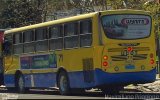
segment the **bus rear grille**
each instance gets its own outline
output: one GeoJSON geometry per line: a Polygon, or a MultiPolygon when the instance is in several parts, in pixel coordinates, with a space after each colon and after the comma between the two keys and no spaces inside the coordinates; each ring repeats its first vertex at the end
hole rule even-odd
{"type": "MultiPolygon", "coordinates": [[[[112,61],[123,61],[127,60],[128,56],[125,56],[118,55],[114,56],[112,56],[111,55],[112,61]]],[[[133,55],[133,60],[143,60],[147,59],[147,54],[136,54],[138,55],[133,55]]]]}
{"type": "MultiPolygon", "coordinates": [[[[128,49],[126,48],[128,47],[125,47],[121,48],[110,48],[109,47],[108,52],[120,52],[128,49]]],[[[138,51],[149,51],[151,49],[148,47],[133,47],[133,50],[138,51]]]]}
{"type": "Polygon", "coordinates": [[[147,59],[147,54],[138,54],[140,55],[135,55],[133,56],[133,60],[143,60],[147,59]]]}
{"type": "Polygon", "coordinates": [[[113,62],[114,61],[122,61],[127,60],[127,56],[124,56],[119,55],[115,56],[111,56],[113,62]]]}

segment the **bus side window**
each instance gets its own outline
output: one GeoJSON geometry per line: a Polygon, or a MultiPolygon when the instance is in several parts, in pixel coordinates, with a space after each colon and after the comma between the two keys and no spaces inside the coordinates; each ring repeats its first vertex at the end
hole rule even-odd
{"type": "Polygon", "coordinates": [[[62,25],[57,25],[50,27],[50,32],[49,30],[50,36],[50,42],[49,40],[50,46],[50,50],[63,49],[63,30],[62,32],[63,28],[62,25]]]}
{"type": "Polygon", "coordinates": [[[80,22],[80,47],[91,46],[92,40],[92,21],[90,20],[84,20],[80,22]]]}
{"type": "Polygon", "coordinates": [[[14,51],[13,49],[14,53],[15,54],[19,54],[23,53],[23,43],[22,45],[23,41],[22,32],[20,33],[14,33],[13,38],[13,47],[14,51]]]}
{"type": "Polygon", "coordinates": [[[6,55],[11,55],[12,51],[12,37],[13,36],[9,35],[5,37],[4,37],[3,50],[3,54],[6,55]]]}
{"type": "Polygon", "coordinates": [[[37,40],[43,40],[48,38],[47,29],[48,28],[39,28],[35,30],[36,41],[37,40]]]}
{"type": "Polygon", "coordinates": [[[34,52],[34,41],[33,43],[34,39],[34,30],[28,30],[30,31],[25,31],[23,34],[24,39],[23,43],[24,41],[24,53],[27,53],[34,52]]]}
{"type": "Polygon", "coordinates": [[[65,48],[75,48],[79,46],[78,42],[79,44],[78,39],[79,41],[78,32],[78,22],[71,22],[73,23],[68,23],[64,25],[64,31],[65,37],[64,38],[65,48]]]}
{"type": "Polygon", "coordinates": [[[48,35],[48,28],[47,27],[45,28],[39,28],[35,30],[35,34],[36,44],[36,49],[35,47],[36,51],[47,51],[48,49],[48,39],[47,41],[48,35]]]}

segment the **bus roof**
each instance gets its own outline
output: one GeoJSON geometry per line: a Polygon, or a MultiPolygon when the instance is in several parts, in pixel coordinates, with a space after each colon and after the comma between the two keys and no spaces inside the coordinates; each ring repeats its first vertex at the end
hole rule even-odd
{"type": "MultiPolygon", "coordinates": [[[[143,14],[146,13],[147,14],[151,12],[149,11],[140,10],[128,9],[118,9],[114,10],[107,10],[108,13],[109,12],[121,12],[119,11],[124,12],[129,12],[133,11],[134,12],[138,12],[143,14]]],[[[101,13],[106,12],[106,11],[101,11],[101,13]]]]}
{"type": "Polygon", "coordinates": [[[78,20],[86,18],[89,18],[96,14],[97,14],[97,12],[93,12],[95,13],[84,14],[77,16],[76,16],[65,18],[60,19],[46,22],[41,23],[27,26],[22,27],[18,28],[16,28],[5,31],[5,34],[13,33],[23,31],[37,28],[50,26],[50,25],[63,23],[64,22],[68,22],[78,20]]]}
{"type": "MultiPolygon", "coordinates": [[[[23,31],[33,29],[44,27],[45,27],[55,24],[59,24],[64,22],[68,22],[82,19],[93,17],[94,15],[100,13],[98,12],[94,12],[92,13],[84,14],[76,16],[69,17],[56,20],[45,22],[40,23],[32,25],[22,27],[18,28],[10,29],[5,31],[5,34],[14,33],[23,31]]],[[[140,14],[145,14],[143,13],[147,14],[150,12],[148,11],[139,10],[127,9],[121,9],[117,10],[113,10],[101,11],[99,12],[102,13],[108,12],[106,13],[120,12],[120,11],[125,13],[126,12],[133,12],[134,11],[139,13],[140,14]]]]}

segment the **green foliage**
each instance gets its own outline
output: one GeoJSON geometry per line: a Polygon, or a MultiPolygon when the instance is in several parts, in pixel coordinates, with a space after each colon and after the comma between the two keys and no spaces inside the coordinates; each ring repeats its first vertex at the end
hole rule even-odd
{"type": "Polygon", "coordinates": [[[152,12],[154,16],[156,13],[160,13],[160,5],[155,3],[156,2],[149,2],[147,3],[148,0],[0,0],[0,5],[1,3],[0,10],[0,23],[1,23],[0,27],[3,28],[14,27],[18,27],[33,24],[45,21],[47,15],[52,14],[55,12],[63,10],[69,10],[74,8],[78,8],[79,9],[84,13],[92,12],[96,11],[112,9],[131,9],[144,10],[148,10],[152,12]]]}
{"type": "Polygon", "coordinates": [[[33,24],[39,22],[41,22],[42,18],[41,19],[42,11],[43,10],[39,9],[39,6],[41,5],[35,5],[35,2],[32,2],[28,0],[9,0],[5,2],[7,3],[5,4],[8,4],[6,8],[2,11],[0,16],[1,20],[1,24],[4,26],[2,28],[12,27],[11,28],[23,26],[33,24]]]}
{"type": "Polygon", "coordinates": [[[144,5],[144,10],[150,11],[152,14],[154,18],[154,19],[155,24],[154,22],[155,26],[154,29],[155,27],[155,32],[154,30],[155,34],[160,35],[160,29],[159,31],[160,23],[160,4],[158,4],[154,2],[148,2],[148,3],[144,5]]]}
{"type": "Polygon", "coordinates": [[[144,9],[151,12],[151,13],[155,15],[155,14],[160,13],[160,4],[154,3],[156,2],[152,2],[148,3],[144,5],[144,9]]]}

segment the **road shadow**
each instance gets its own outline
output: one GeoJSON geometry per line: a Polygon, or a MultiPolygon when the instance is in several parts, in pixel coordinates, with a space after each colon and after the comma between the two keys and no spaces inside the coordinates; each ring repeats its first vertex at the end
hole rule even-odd
{"type": "MultiPolygon", "coordinates": [[[[109,95],[106,93],[104,93],[99,90],[86,90],[85,92],[81,92],[75,93],[70,94],[69,96],[76,96],[91,97],[106,97],[104,96],[109,95]]],[[[59,96],[61,95],[57,89],[31,89],[24,94],[31,94],[46,95],[59,95],[59,96]]],[[[122,91],[119,92],[121,93],[115,94],[109,94],[111,96],[120,95],[133,95],[137,94],[138,95],[142,93],[142,92],[135,89],[126,89],[122,91]]],[[[8,90],[4,88],[0,88],[0,93],[11,93],[15,94],[16,92],[16,94],[18,93],[13,90],[8,90]]]]}
{"type": "MultiPolygon", "coordinates": [[[[27,91],[23,94],[41,94],[44,95],[42,94],[48,95],[46,94],[50,95],[54,95],[52,94],[59,95],[60,95],[59,91],[57,90],[41,89],[31,89],[27,91]]],[[[19,93],[17,92],[13,89],[14,90],[9,89],[11,90],[4,89],[0,89],[0,93],[19,93]]]]}
{"type": "MultiPolygon", "coordinates": [[[[61,95],[58,90],[54,89],[31,89],[28,91],[24,93],[27,94],[33,94],[48,95],[61,95]]],[[[98,91],[91,91],[93,92],[89,91],[85,91],[87,92],[83,92],[73,93],[68,96],[81,96],[96,97],[104,97],[104,94],[102,92],[98,91]]],[[[13,90],[1,89],[0,88],[0,93],[16,93],[17,95],[17,92],[13,90]]]]}
{"type": "MultiPolygon", "coordinates": [[[[135,98],[139,99],[142,98],[140,99],[147,98],[158,98],[160,97],[160,93],[144,93],[134,89],[126,89],[122,91],[119,92],[121,93],[115,94],[107,94],[102,92],[98,90],[88,90],[85,92],[77,93],[73,93],[70,95],[67,96],[72,97],[73,95],[73,99],[75,96],[75,98],[77,97],[80,98],[78,97],[86,98],[91,97],[95,98],[93,97],[98,98],[104,98],[104,97],[108,99],[109,98],[131,98],[131,99],[135,98]]],[[[28,91],[24,94],[28,94],[26,95],[30,96],[30,94],[34,95],[37,97],[39,97],[35,95],[39,95],[46,97],[44,96],[48,97],[47,96],[49,97],[54,96],[61,97],[61,95],[58,90],[54,89],[30,89],[30,91],[28,91]]],[[[8,91],[7,89],[1,89],[0,87],[0,93],[9,93],[18,94],[14,91],[10,91],[12,90],[8,91]]],[[[67,99],[67,97],[65,96],[63,97],[67,99]]],[[[21,96],[23,96],[22,94],[21,96]]]]}

